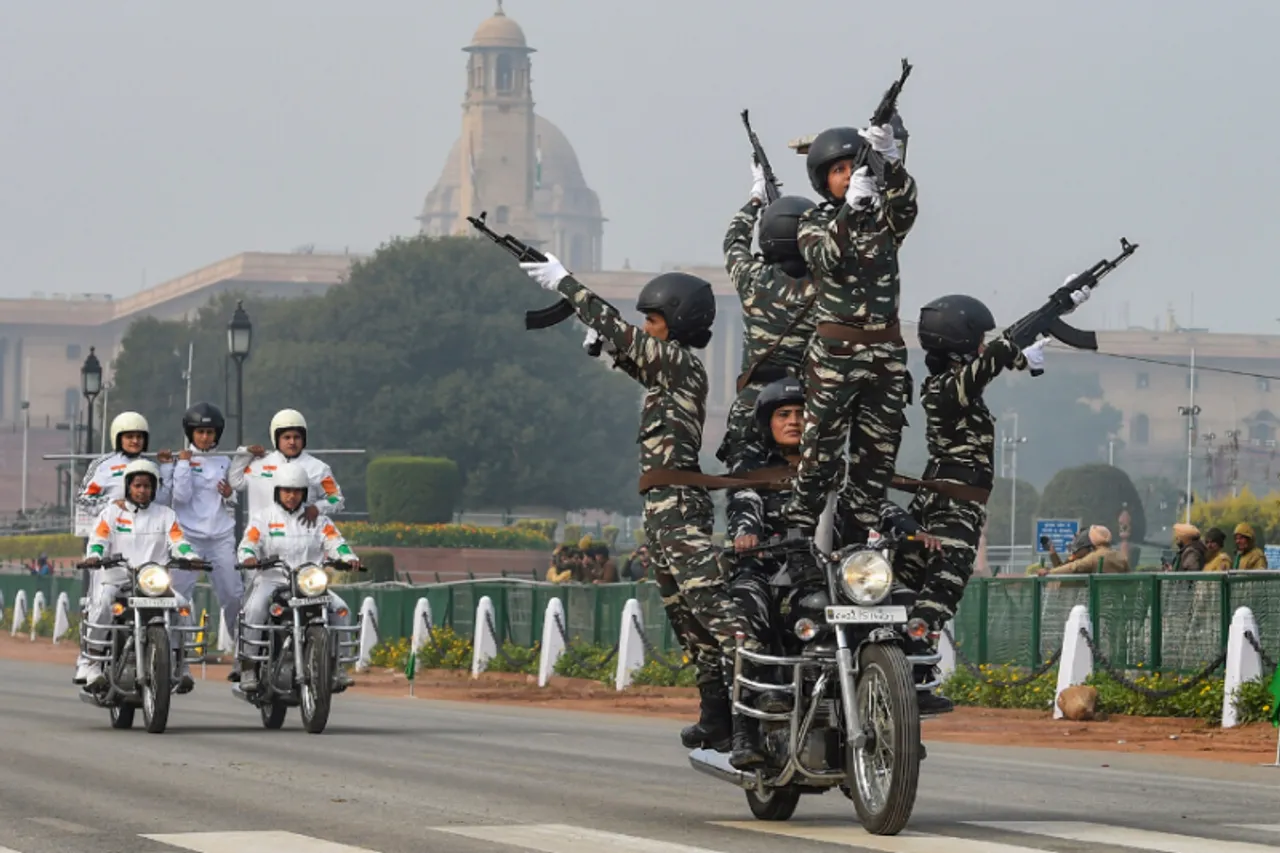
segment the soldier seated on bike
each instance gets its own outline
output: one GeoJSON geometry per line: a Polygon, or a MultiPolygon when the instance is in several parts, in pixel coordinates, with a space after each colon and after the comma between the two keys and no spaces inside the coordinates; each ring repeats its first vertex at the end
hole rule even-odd
{"type": "MultiPolygon", "coordinates": [[[[325,560],[345,562],[358,569],[359,561],[331,520],[326,518],[313,527],[308,521],[303,505],[308,493],[310,478],[303,464],[289,462],[279,466],[273,478],[275,484],[272,507],[253,516],[237,549],[243,565],[250,566],[278,557],[291,567],[325,560]]],[[[241,619],[241,643],[238,652],[241,662],[241,689],[247,693],[257,691],[259,680],[257,662],[245,659],[245,651],[257,647],[247,642],[261,639],[263,632],[250,626],[266,624],[269,608],[275,594],[289,582],[287,574],[278,567],[255,572],[246,592],[241,619]]],[[[336,624],[338,611],[349,612],[344,601],[333,592],[328,591],[330,619],[336,624]]],[[[345,688],[354,682],[344,672],[335,676],[337,688],[345,688]]]]}

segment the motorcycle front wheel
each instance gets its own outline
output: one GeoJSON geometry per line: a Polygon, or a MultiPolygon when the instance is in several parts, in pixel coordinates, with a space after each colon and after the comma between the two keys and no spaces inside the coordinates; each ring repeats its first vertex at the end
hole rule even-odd
{"type": "Polygon", "coordinates": [[[145,666],[145,677],[142,687],[143,713],[146,730],[150,733],[163,733],[167,726],[171,695],[171,652],[168,635],[164,627],[160,625],[152,625],[146,631],[145,666]]]}
{"type": "Polygon", "coordinates": [[[282,728],[289,707],[282,701],[271,701],[259,706],[263,727],[269,730],[276,730],[282,728]]]}
{"type": "Polygon", "coordinates": [[[797,807],[801,794],[799,788],[795,786],[769,789],[763,798],[756,790],[746,790],[746,797],[750,810],[755,818],[766,821],[786,821],[792,817],[797,807]]]}
{"type": "Polygon", "coordinates": [[[332,690],[332,675],[329,633],[324,626],[315,625],[307,628],[301,657],[305,662],[304,677],[300,686],[300,711],[304,728],[308,733],[317,734],[322,733],[326,727],[330,711],[332,690]]]}
{"type": "Polygon", "coordinates": [[[918,786],[920,762],[920,720],[911,666],[901,648],[890,644],[872,644],[862,648],[855,702],[866,738],[863,748],[849,748],[850,791],[859,821],[868,832],[878,835],[896,835],[906,826],[914,807],[918,786]]]}
{"type": "Polygon", "coordinates": [[[131,705],[120,704],[109,707],[109,711],[112,729],[124,730],[131,729],[133,725],[136,707],[137,706],[131,705]]]}

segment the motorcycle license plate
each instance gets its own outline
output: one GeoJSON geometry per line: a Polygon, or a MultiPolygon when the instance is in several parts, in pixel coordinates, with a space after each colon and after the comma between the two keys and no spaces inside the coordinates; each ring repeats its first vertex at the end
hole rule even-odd
{"type": "Polygon", "coordinates": [[[826,620],[833,624],[886,624],[905,623],[907,619],[907,613],[905,605],[892,606],[861,607],[855,606],[828,606],[825,611],[826,620]]]}
{"type": "Polygon", "coordinates": [[[157,598],[147,597],[130,597],[128,600],[128,606],[137,609],[176,609],[178,606],[178,600],[174,597],[157,598]]]}
{"type": "Polygon", "coordinates": [[[293,607],[297,607],[322,604],[327,604],[329,600],[327,596],[318,596],[320,597],[300,598],[293,598],[289,599],[289,606],[293,607]]]}

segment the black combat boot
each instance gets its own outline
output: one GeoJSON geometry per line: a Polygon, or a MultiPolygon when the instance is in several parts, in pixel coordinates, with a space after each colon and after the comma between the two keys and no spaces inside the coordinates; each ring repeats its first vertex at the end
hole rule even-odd
{"type": "MultiPolygon", "coordinates": [[[[917,689],[916,696],[920,715],[939,715],[954,711],[955,705],[951,700],[932,691],[917,689]]],[[[908,640],[904,648],[907,656],[923,656],[936,654],[936,648],[925,638],[908,640]]],[[[913,670],[913,681],[917,686],[933,680],[935,666],[929,665],[914,665],[913,670]]]]}
{"type": "Polygon", "coordinates": [[[758,721],[751,717],[736,712],[733,716],[732,733],[732,749],[728,763],[737,770],[751,770],[763,764],[765,759],[758,746],[758,721]]]}
{"type": "Polygon", "coordinates": [[[683,729],[680,734],[682,745],[689,749],[707,748],[717,752],[727,752],[731,749],[732,727],[732,719],[730,694],[724,684],[718,679],[714,681],[705,681],[699,685],[701,715],[698,722],[683,729]]]}

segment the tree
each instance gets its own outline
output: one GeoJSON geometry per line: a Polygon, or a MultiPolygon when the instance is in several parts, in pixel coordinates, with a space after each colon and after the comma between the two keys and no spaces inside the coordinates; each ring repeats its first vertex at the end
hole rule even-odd
{"type": "Polygon", "coordinates": [[[1142,503],[1147,524],[1147,533],[1153,541],[1166,544],[1171,540],[1172,525],[1182,520],[1183,498],[1185,488],[1164,477],[1141,477],[1134,482],[1142,503]]]}
{"type": "Polygon", "coordinates": [[[1081,518],[1081,530],[1095,524],[1106,526],[1113,533],[1113,541],[1119,542],[1118,520],[1122,511],[1127,508],[1130,514],[1130,540],[1136,542],[1142,542],[1146,531],[1146,519],[1140,495],[1127,474],[1121,469],[1105,464],[1088,464],[1059,471],[1044,489],[1038,512],[1040,518],[1081,518]]]}
{"type": "MultiPolygon", "coordinates": [[[[1000,478],[995,481],[988,507],[988,518],[986,532],[988,546],[1006,546],[1010,544],[1010,511],[1012,492],[1010,479],[1000,478]]],[[[1017,511],[1016,545],[1025,545],[1030,541],[1034,530],[1034,521],[1040,501],[1040,495],[1031,483],[1018,479],[1016,491],[1017,511]]]]}
{"type": "MultiPolygon", "coordinates": [[[[192,400],[225,401],[227,389],[225,335],[235,298],[243,298],[254,325],[254,347],[245,365],[245,443],[270,443],[266,425],[279,408],[298,408],[308,419],[311,446],[363,447],[374,453],[450,458],[464,476],[464,506],[506,508],[537,503],[572,509],[592,507],[634,512],[638,508],[636,428],[640,389],[633,381],[581,353],[581,326],[572,322],[537,332],[523,330],[523,310],[545,304],[549,296],[531,284],[506,253],[487,243],[469,238],[396,239],[353,266],[348,281],[318,297],[266,301],[226,293],[212,302],[190,323],[141,320],[128,331],[117,367],[117,388],[111,402],[137,406],[178,435],[187,340],[197,341],[192,400]]],[[[333,457],[329,460],[353,507],[363,505],[365,458],[333,457]]],[[[235,424],[229,424],[224,447],[234,445],[235,424]]]]}

